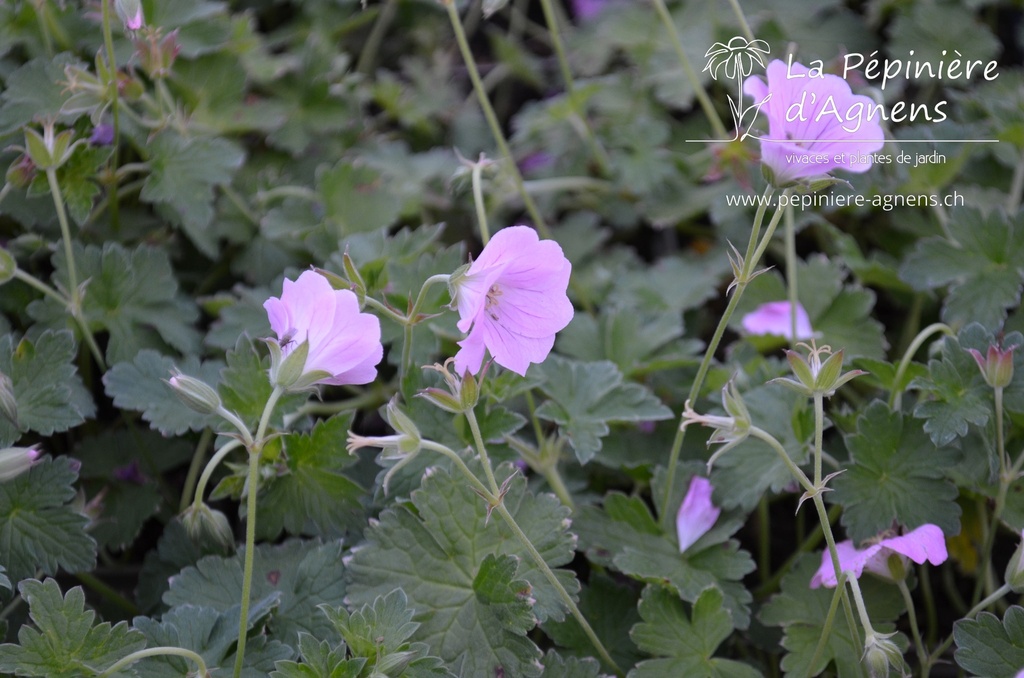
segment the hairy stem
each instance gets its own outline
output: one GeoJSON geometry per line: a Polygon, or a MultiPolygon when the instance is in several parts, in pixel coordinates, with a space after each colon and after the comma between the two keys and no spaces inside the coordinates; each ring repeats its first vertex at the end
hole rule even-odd
{"type": "Polygon", "coordinates": [[[213,431],[208,428],[203,430],[196,448],[187,473],[179,505],[179,513],[185,511],[192,501],[197,480],[204,461],[207,449],[213,440],[213,431]]]}
{"type": "Polygon", "coordinates": [[[941,332],[950,336],[955,336],[953,330],[947,325],[943,323],[934,323],[922,329],[913,340],[907,349],[898,366],[894,379],[894,387],[890,395],[889,404],[890,408],[898,412],[901,408],[902,390],[898,388],[914,356],[926,340],[934,334],[941,332]]]}
{"type": "Polygon", "coordinates": [[[447,10],[463,60],[484,114],[495,140],[508,166],[525,206],[539,233],[545,238],[550,239],[551,233],[530,195],[525,188],[522,175],[515,161],[483,84],[456,8],[454,0],[441,0],[447,10]]]}
{"type": "MultiPolygon", "coordinates": [[[[111,166],[116,169],[118,165],[119,153],[119,87],[116,60],[111,25],[112,21],[110,4],[112,0],[102,0],[102,15],[103,33],[107,63],[112,79],[110,84],[111,110],[113,133],[111,166]]],[[[110,211],[111,225],[116,233],[119,229],[119,214],[118,179],[115,175],[111,180],[108,187],[109,198],[108,205],[110,211]]]]}
{"type": "Polygon", "coordinates": [[[97,676],[103,678],[114,675],[120,670],[129,666],[142,659],[159,656],[177,656],[186,658],[196,664],[199,676],[208,676],[208,670],[202,657],[194,651],[178,647],[154,647],[137,651],[128,655],[115,663],[97,676]]]}
{"type": "Polygon", "coordinates": [[[905,580],[899,580],[897,584],[899,588],[908,612],[908,616],[915,648],[919,663],[923,670],[927,662],[928,656],[923,643],[918,624],[913,600],[909,589],[905,580]]]}

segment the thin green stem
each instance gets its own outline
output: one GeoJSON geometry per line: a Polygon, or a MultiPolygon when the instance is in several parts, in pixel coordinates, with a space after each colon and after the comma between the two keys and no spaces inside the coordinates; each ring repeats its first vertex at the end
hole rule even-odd
{"type": "Polygon", "coordinates": [[[930,568],[924,565],[919,565],[917,568],[920,585],[919,590],[924,601],[925,613],[928,626],[928,631],[926,641],[927,644],[932,644],[936,641],[938,632],[937,628],[938,620],[934,596],[930,582],[930,568]]]}
{"type": "Polygon", "coordinates": [[[698,100],[699,104],[712,127],[716,136],[722,139],[728,138],[728,133],[718,114],[708,96],[682,45],[681,39],[673,19],[666,6],[664,0],[652,0],[657,13],[668,32],[673,46],[687,79],[690,83],[698,100]]]}
{"type": "Polygon", "coordinates": [[[179,513],[184,512],[192,501],[197,481],[205,459],[206,452],[213,440],[213,431],[207,427],[202,432],[191,461],[186,477],[179,505],[179,513]]]}
{"type": "Polygon", "coordinates": [[[98,593],[105,599],[121,610],[130,615],[137,615],[139,611],[138,607],[131,601],[98,578],[89,573],[83,572],[79,572],[73,576],[90,589],[98,593]]]}
{"type": "Polygon", "coordinates": [[[824,632],[825,629],[831,629],[833,625],[836,612],[845,590],[846,578],[846,573],[842,573],[839,578],[831,601],[830,606],[823,624],[823,632],[820,637],[808,668],[808,675],[814,675],[814,669],[820,661],[825,648],[828,643],[829,633],[824,632]]]}
{"type": "Polygon", "coordinates": [[[816,391],[813,396],[815,423],[814,448],[814,481],[815,487],[820,487],[822,482],[822,462],[824,417],[823,412],[823,396],[821,392],[816,391]]]}
{"type": "Polygon", "coordinates": [[[495,478],[491,464],[475,413],[472,409],[466,409],[465,414],[466,418],[470,426],[478,454],[480,456],[484,471],[489,483],[491,491],[495,496],[499,496],[500,490],[495,478]]]}
{"type": "Polygon", "coordinates": [[[728,0],[731,7],[740,25],[742,32],[748,41],[754,41],[754,35],[739,4],[738,0],[728,0]]]}
{"type": "MultiPolygon", "coordinates": [[[[111,80],[109,84],[110,105],[113,131],[111,166],[117,168],[119,160],[119,139],[120,135],[119,112],[119,87],[115,52],[111,27],[112,21],[110,4],[112,0],[102,0],[101,9],[105,49],[111,80]]],[[[115,176],[108,185],[109,198],[108,202],[112,227],[116,233],[119,228],[119,215],[118,182],[115,176]]]]}
{"type": "Polygon", "coordinates": [[[540,471],[545,480],[559,500],[571,510],[575,510],[575,504],[557,468],[557,460],[555,460],[549,465],[543,466],[540,471]]]}
{"type": "Polygon", "coordinates": [[[436,274],[425,280],[409,313],[409,320],[413,325],[418,322],[417,316],[425,302],[428,290],[435,284],[443,283],[447,284],[451,276],[448,274],[436,274]]]}
{"type": "Polygon", "coordinates": [[[578,101],[576,95],[575,85],[560,33],[558,23],[551,0],[541,0],[541,5],[563,80],[573,113],[573,117],[578,120],[577,131],[590,148],[591,154],[598,165],[602,174],[607,177],[610,173],[610,160],[605,150],[601,147],[583,116],[577,110],[578,101]]]}
{"type": "Polygon", "coordinates": [[[373,70],[380,47],[389,27],[394,19],[398,8],[398,0],[385,0],[382,8],[361,51],[355,68],[358,73],[368,74],[373,70]]]}
{"type": "Polygon", "coordinates": [[[246,645],[254,559],[259,466],[263,446],[265,442],[264,438],[273,411],[279,399],[285,393],[281,386],[274,386],[259,421],[254,439],[247,445],[249,456],[247,487],[246,539],[241,606],[239,625],[239,633],[234,670],[234,678],[240,678],[242,670],[246,645]]]}
{"type": "Polygon", "coordinates": [[[471,177],[474,202],[482,243],[486,246],[490,239],[490,235],[482,188],[482,175],[483,163],[479,161],[473,164],[471,177]]]}
{"type": "Polygon", "coordinates": [[[229,185],[224,184],[220,187],[222,192],[228,199],[252,225],[259,227],[261,223],[261,219],[252,209],[238,192],[229,185]]]}
{"type": "Polygon", "coordinates": [[[563,603],[578,622],[600,657],[613,672],[620,677],[625,675],[612,658],[603,644],[572,598],[528,537],[505,506],[499,502],[494,508],[520,541],[530,556],[560,597],[563,603]]]}
{"type": "Polygon", "coordinates": [[[34,4],[37,12],[35,12],[40,29],[47,55],[51,57],[54,55],[54,51],[53,40],[51,36],[45,12],[46,0],[34,0],[34,4]]]}
{"type": "Polygon", "coordinates": [[[320,196],[316,191],[304,186],[285,185],[272,188],[265,191],[261,191],[256,194],[256,201],[262,204],[278,199],[293,198],[315,203],[320,201],[320,196]]]}
{"type": "MultiPolygon", "coordinates": [[[[747,254],[742,263],[742,268],[735,282],[736,287],[708,345],[689,392],[687,400],[693,403],[699,395],[712,360],[716,352],[730,320],[750,280],[758,259],[755,255],[761,226],[768,202],[773,192],[772,186],[767,186],[757,209],[747,249],[747,254]]],[[[665,486],[660,507],[661,518],[667,526],[672,519],[669,503],[673,495],[675,477],[682,446],[685,436],[685,429],[680,425],[674,438],[668,461],[665,486]]],[[[766,232],[766,238],[770,239],[782,213],[782,209],[777,209],[766,232]]]]}
{"type": "Polygon", "coordinates": [[[792,206],[787,206],[785,213],[785,272],[787,284],[787,292],[790,310],[790,347],[794,347],[797,340],[797,310],[799,306],[798,293],[797,260],[795,230],[795,222],[792,206]]]}
{"type": "Polygon", "coordinates": [[[69,281],[69,291],[72,316],[78,317],[81,303],[75,260],[73,254],[70,227],[66,213],[60,187],[56,175],[56,169],[51,167],[46,170],[48,182],[61,230],[69,281]]]}
{"type": "Polygon", "coordinates": [[[542,426],[540,421],[536,414],[535,400],[532,393],[532,389],[528,389],[525,394],[526,402],[538,447],[542,445],[545,439],[542,426]]]}
{"type": "Polygon", "coordinates": [[[197,508],[203,502],[206,488],[212,475],[216,468],[230,452],[244,445],[240,440],[232,439],[216,451],[204,468],[196,486],[195,492],[192,498],[192,502],[197,508]]]}
{"type": "Polygon", "coordinates": [[[408,322],[408,318],[386,305],[370,296],[365,296],[365,304],[375,309],[390,319],[399,324],[404,326],[408,322]]]}
{"type": "MultiPolygon", "coordinates": [[[[1008,469],[1010,465],[1005,447],[1003,417],[1003,387],[999,386],[994,388],[994,405],[996,434],[997,450],[1002,470],[1008,469]]],[[[1008,483],[1013,481],[1012,477],[1007,479],[1008,483]]]]}
{"type": "Polygon", "coordinates": [[[70,302],[65,296],[28,273],[19,268],[14,270],[14,276],[18,279],[44,294],[58,303],[63,307],[67,307],[70,302]]]}
{"type": "Polygon", "coordinates": [[[934,334],[941,332],[951,336],[955,336],[953,330],[947,325],[943,323],[934,323],[921,330],[910,344],[900,362],[894,378],[893,389],[890,395],[889,404],[890,408],[898,412],[901,408],[902,390],[899,386],[914,356],[928,338],[934,334]]]}
{"type": "Polygon", "coordinates": [[[909,589],[905,580],[900,579],[897,583],[906,606],[916,653],[922,670],[926,665],[928,658],[922,639],[918,625],[914,603],[909,589]]]}
{"type": "Polygon", "coordinates": [[[207,676],[209,672],[202,657],[194,651],[178,647],[153,647],[134,652],[118,661],[99,674],[97,678],[104,678],[114,675],[122,669],[127,667],[142,659],[159,656],[177,656],[185,658],[196,664],[199,676],[207,676]]]}
{"type": "MultiPolygon", "coordinates": [[[[841,578],[842,573],[834,538],[832,533],[828,515],[824,507],[824,503],[821,495],[817,493],[812,499],[815,505],[828,547],[837,581],[841,578]]],[[[842,600],[851,639],[856,647],[860,640],[848,595],[843,588],[842,600]]],[[[822,630],[827,636],[831,631],[831,625],[822,630]]],[[[864,628],[870,629],[870,624],[864,628]]]]}
{"type": "Polygon", "coordinates": [[[424,439],[421,443],[421,447],[427,450],[431,450],[442,454],[451,460],[459,470],[470,482],[476,490],[487,502],[496,502],[497,498],[487,487],[468,467],[460,456],[455,452],[449,448],[441,444],[424,439]]]}
{"type": "Polygon", "coordinates": [[[785,449],[777,439],[769,433],[755,426],[751,426],[749,432],[751,436],[756,438],[765,442],[775,451],[794,477],[808,493],[817,496],[817,485],[812,483],[805,474],[795,463],[786,452],[785,449]]]}
{"type": "Polygon", "coordinates": [[[248,448],[253,447],[253,437],[245,423],[235,413],[230,411],[223,407],[221,407],[217,410],[216,414],[224,419],[233,426],[241,435],[241,442],[248,448]]]}
{"type": "Polygon", "coordinates": [[[257,499],[257,488],[261,453],[257,450],[250,450],[249,455],[247,488],[246,543],[245,550],[238,639],[234,669],[234,678],[240,678],[242,670],[246,646],[251,590],[254,562],[257,499]]]}
{"type": "Polygon", "coordinates": [[[545,238],[551,239],[551,233],[532,198],[525,188],[522,176],[512,154],[483,84],[456,8],[454,0],[441,0],[447,10],[459,48],[485,117],[497,144],[508,166],[525,206],[539,233],[545,238]]]}

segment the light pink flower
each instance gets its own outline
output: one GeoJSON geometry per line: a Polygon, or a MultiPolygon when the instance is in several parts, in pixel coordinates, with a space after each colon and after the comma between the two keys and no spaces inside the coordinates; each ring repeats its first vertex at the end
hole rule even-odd
{"type": "Polygon", "coordinates": [[[487,349],[498,364],[523,376],[530,364],[542,362],[553,347],[555,334],[571,322],[574,311],[566,293],[571,267],[558,244],[550,240],[540,241],[535,231],[527,226],[513,226],[497,232],[465,273],[452,276],[453,299],[460,315],[459,330],[470,334],[458,344],[461,348],[455,356],[455,367],[459,374],[479,372],[487,349]]]}
{"type": "Polygon", "coordinates": [[[713,527],[721,512],[720,508],[714,506],[711,499],[713,488],[709,480],[703,477],[694,475],[691,480],[687,493],[681,505],[677,515],[676,524],[680,553],[684,552],[713,527]]]}
{"type": "MultiPolygon", "coordinates": [[[[888,564],[889,555],[895,554],[919,564],[926,562],[936,565],[943,563],[948,557],[944,536],[940,528],[932,524],[925,524],[902,536],[887,538],[863,549],[857,549],[851,540],[841,542],[836,545],[841,570],[857,578],[866,570],[883,578],[892,579],[888,564]]],[[[834,588],[837,582],[833,564],[828,550],[822,553],[822,564],[811,580],[810,587],[817,588],[824,584],[828,588],[834,588]]]]}
{"type": "Polygon", "coordinates": [[[773,60],[766,69],[767,82],[754,75],[744,81],[744,92],[758,102],[772,96],[760,109],[768,118],[769,133],[761,138],[762,163],[772,170],[777,185],[824,176],[837,168],[858,173],[867,171],[872,163],[868,156],[880,150],[884,142],[884,134],[879,122],[881,115],[870,98],[853,94],[847,82],[838,76],[829,74],[812,77],[808,69],[798,62],[792,62],[791,67],[779,60],[773,60]]]}
{"type": "Polygon", "coordinates": [[[308,342],[308,352],[302,374],[320,372],[328,375],[312,383],[336,385],[369,383],[376,378],[376,365],[382,360],[383,350],[380,339],[380,324],[377,317],[360,311],[356,295],[349,290],[334,290],[324,277],[312,271],[305,271],[295,282],[285,279],[281,298],[269,298],[264,304],[272,327],[280,343],[282,355],[286,357],[304,342],[308,342]]]}
{"type": "MultiPolygon", "coordinates": [[[[748,334],[757,335],[776,335],[785,337],[789,335],[792,329],[791,322],[791,307],[789,301],[778,301],[762,304],[742,318],[742,327],[748,334]]],[[[798,303],[796,309],[796,336],[795,341],[812,339],[814,335],[806,310],[798,303]]]]}

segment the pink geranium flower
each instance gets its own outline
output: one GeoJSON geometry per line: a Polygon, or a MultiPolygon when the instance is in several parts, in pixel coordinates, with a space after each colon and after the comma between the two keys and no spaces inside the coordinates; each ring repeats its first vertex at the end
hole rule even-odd
{"type": "Polygon", "coordinates": [[[282,356],[286,358],[304,343],[308,342],[308,353],[301,373],[316,378],[302,380],[303,387],[318,384],[340,385],[369,383],[377,377],[376,365],[382,360],[383,350],[380,339],[381,332],[378,318],[368,313],[361,313],[356,295],[348,290],[335,290],[324,277],[312,271],[305,271],[296,281],[284,280],[281,298],[272,297],[264,303],[272,328],[278,338],[282,356]]]}
{"type": "Polygon", "coordinates": [[[497,232],[465,273],[454,275],[451,284],[453,300],[460,315],[459,330],[470,334],[458,344],[461,348],[455,356],[455,367],[459,374],[480,372],[486,349],[498,364],[523,376],[530,364],[542,362],[553,347],[555,334],[566,326],[574,316],[573,307],[566,294],[571,268],[559,245],[551,240],[540,241],[535,231],[527,226],[513,226],[497,232]]]}
{"type": "MultiPolygon", "coordinates": [[[[757,335],[776,335],[786,337],[791,333],[792,314],[790,303],[786,301],[778,301],[762,304],[753,311],[744,316],[741,322],[743,328],[748,334],[757,335]]],[[[809,340],[815,336],[806,310],[798,303],[796,309],[796,335],[793,340],[809,340]]]]}
{"type": "MultiPolygon", "coordinates": [[[[892,576],[888,564],[889,557],[894,554],[918,564],[926,562],[936,565],[943,563],[948,557],[944,536],[940,528],[932,524],[925,524],[901,536],[883,539],[863,549],[857,549],[850,540],[836,544],[841,570],[857,578],[866,570],[881,577],[892,580],[892,576]]],[[[833,564],[828,550],[822,553],[822,563],[810,582],[810,588],[817,588],[824,584],[828,588],[835,588],[837,581],[833,564]]]]}
{"type": "Polygon", "coordinates": [[[759,77],[748,77],[744,83],[744,93],[761,102],[771,95],[760,109],[768,118],[769,133],[761,138],[762,162],[774,173],[774,182],[779,185],[823,176],[836,169],[859,173],[867,171],[872,163],[870,155],[880,150],[884,142],[884,134],[879,122],[881,115],[870,98],[853,94],[847,82],[836,75],[812,73],[800,63],[792,62],[791,67],[779,60],[773,60],[766,69],[767,83],[759,77]]]}
{"type": "Polygon", "coordinates": [[[676,524],[680,553],[684,552],[713,527],[721,512],[720,508],[714,506],[711,499],[713,488],[710,482],[707,478],[694,475],[691,480],[687,493],[681,505],[677,515],[676,524]]]}

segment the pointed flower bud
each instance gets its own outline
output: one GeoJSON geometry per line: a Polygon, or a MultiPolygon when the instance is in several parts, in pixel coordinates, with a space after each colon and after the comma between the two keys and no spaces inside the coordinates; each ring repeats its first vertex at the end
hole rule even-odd
{"type": "MultiPolygon", "coordinates": [[[[451,371],[450,366],[457,363],[455,358],[448,358],[443,365],[436,363],[431,366],[424,366],[424,369],[432,370],[441,374],[448,388],[448,391],[433,387],[425,389],[416,395],[445,411],[456,414],[463,413],[474,408],[478,402],[480,385],[476,377],[467,369],[461,376],[451,371]]],[[[486,366],[480,376],[480,382],[484,379],[486,372],[486,366]]]]}
{"type": "Polygon", "coordinates": [[[181,516],[181,520],[189,536],[195,543],[206,537],[211,537],[226,550],[230,550],[235,544],[234,534],[224,513],[211,508],[202,501],[189,507],[181,516]]]}
{"type": "Polygon", "coordinates": [[[691,480],[687,493],[677,513],[676,524],[680,553],[684,552],[713,527],[721,512],[720,508],[714,506],[711,499],[713,488],[710,482],[707,478],[694,475],[691,480]]]}
{"type": "Polygon", "coordinates": [[[115,0],[115,8],[118,15],[124,24],[126,30],[131,31],[135,31],[141,29],[144,24],[144,15],[140,0],[115,0]]]}
{"type": "Polygon", "coordinates": [[[56,169],[67,163],[77,146],[87,142],[83,138],[74,142],[74,132],[70,130],[65,130],[57,134],[53,121],[48,121],[43,124],[43,133],[41,134],[31,128],[26,127],[24,131],[25,137],[25,150],[34,165],[43,170],[56,169]]]}
{"type": "Polygon", "coordinates": [[[1019,593],[1024,592],[1024,530],[1021,533],[1021,541],[1009,562],[1004,575],[1005,581],[1015,593],[1019,593]]]}
{"type": "Polygon", "coordinates": [[[142,68],[151,79],[162,79],[170,75],[173,64],[180,51],[180,45],[178,41],[178,30],[176,29],[163,37],[161,31],[157,28],[151,26],[146,28],[141,32],[142,38],[134,40],[137,55],[142,68]]]}
{"type": "Polygon", "coordinates": [[[222,403],[216,390],[201,380],[181,373],[177,372],[166,382],[185,405],[191,409],[202,414],[215,414],[222,408],[222,403]]]}
{"type": "Polygon", "coordinates": [[[39,458],[40,454],[37,447],[13,447],[0,449],[0,482],[12,480],[31,468],[39,458]]]}
{"type": "Polygon", "coordinates": [[[890,668],[894,668],[902,675],[906,675],[906,663],[898,646],[890,639],[896,633],[879,633],[872,630],[866,634],[863,660],[871,678],[887,678],[890,674],[890,668]]]}
{"type": "Polygon", "coordinates": [[[811,345],[801,343],[797,345],[809,351],[806,357],[794,351],[786,351],[787,359],[797,380],[782,378],[772,380],[806,396],[821,395],[825,397],[831,397],[837,389],[852,379],[866,373],[860,370],[853,370],[843,374],[843,349],[833,354],[830,346],[817,347],[812,339],[811,345]],[[823,361],[822,356],[827,356],[823,361]]]}
{"type": "Polygon", "coordinates": [[[731,379],[722,390],[723,408],[729,416],[709,415],[701,415],[693,410],[689,400],[685,403],[683,416],[682,429],[695,423],[715,429],[708,441],[708,445],[721,443],[725,445],[718,449],[707,462],[709,471],[716,459],[745,440],[749,435],[751,427],[751,419],[747,408],[735,385],[735,381],[731,379]]]}
{"type": "Polygon", "coordinates": [[[21,153],[11,164],[8,168],[5,177],[6,181],[17,188],[24,190],[27,189],[35,178],[37,168],[30,156],[26,153],[21,153]]]}
{"type": "Polygon", "coordinates": [[[977,349],[968,349],[978,366],[987,384],[993,388],[1004,388],[1010,384],[1014,375],[1013,354],[1018,345],[1014,345],[1004,349],[996,345],[989,345],[986,356],[983,356],[977,349]]]}

